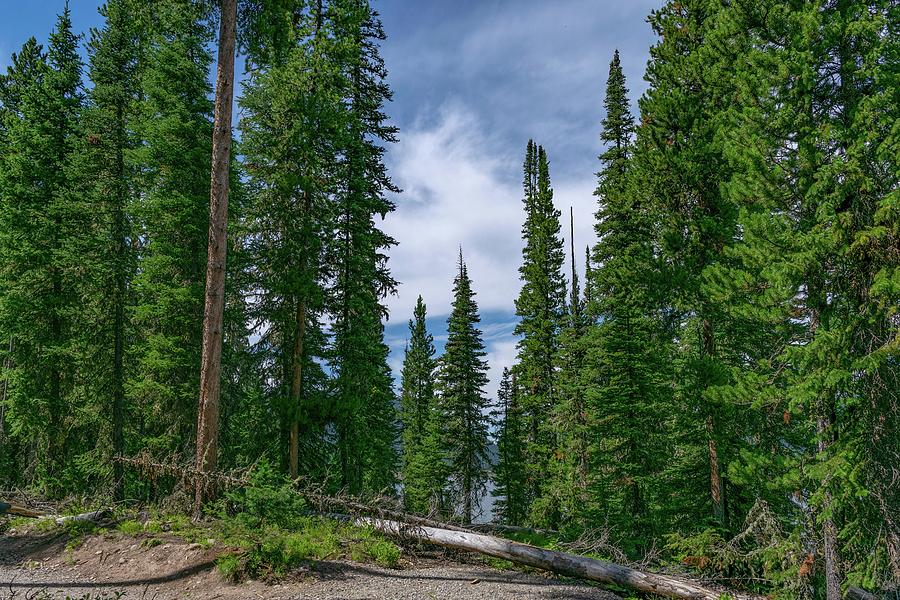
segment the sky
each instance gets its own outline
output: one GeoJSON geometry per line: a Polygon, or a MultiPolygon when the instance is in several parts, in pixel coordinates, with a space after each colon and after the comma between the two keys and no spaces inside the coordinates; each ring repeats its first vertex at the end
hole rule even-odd
{"type": "MultiPolygon", "coordinates": [[[[400,130],[399,142],[390,146],[386,158],[394,182],[404,191],[393,198],[398,208],[380,225],[400,243],[391,252],[391,271],[400,284],[397,295],[387,299],[390,315],[385,332],[395,376],[399,376],[409,319],[419,293],[428,306],[428,324],[440,352],[444,344],[458,251],[461,246],[481,311],[491,382],[486,392],[493,398],[503,368],[513,365],[516,351],[514,301],[519,291],[518,268],[521,261],[523,211],[521,186],[524,149],[530,138],[543,145],[549,155],[555,205],[563,212],[563,231],[569,248],[568,207],[573,207],[577,269],[583,274],[584,247],[593,244],[597,156],[603,149],[599,136],[608,66],[615,49],[619,49],[634,113],[637,100],[647,87],[642,77],[654,37],[645,17],[662,4],[660,0],[374,0],[388,38],[381,46],[395,98],[385,109],[400,130]]],[[[2,0],[3,18],[0,22],[0,67],[8,66],[10,56],[31,34],[44,42],[65,0],[2,0]]],[[[70,0],[74,26],[81,33],[100,24],[97,0],[70,0]]]]}

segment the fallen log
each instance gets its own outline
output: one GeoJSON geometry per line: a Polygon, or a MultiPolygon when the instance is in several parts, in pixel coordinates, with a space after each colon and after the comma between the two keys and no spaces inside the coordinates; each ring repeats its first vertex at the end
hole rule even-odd
{"type": "Polygon", "coordinates": [[[477,524],[473,524],[468,528],[474,531],[485,532],[493,532],[509,534],[524,534],[535,535],[554,536],[559,533],[555,530],[524,527],[491,523],[481,523],[477,524]]]}
{"type": "Polygon", "coordinates": [[[900,600],[900,588],[899,588],[893,592],[887,591],[883,591],[875,593],[869,592],[857,586],[849,586],[845,593],[845,598],[848,600],[900,600]]]}
{"type": "MultiPolygon", "coordinates": [[[[355,514],[376,514],[382,517],[386,517],[390,520],[396,520],[408,524],[426,526],[464,532],[470,529],[399,511],[337,497],[332,497],[305,491],[298,491],[298,493],[308,500],[322,505],[337,506],[345,509],[355,514]]],[[[346,515],[340,515],[333,513],[325,513],[329,517],[349,519],[346,515]]]]}
{"type": "Polygon", "coordinates": [[[31,518],[39,520],[47,520],[52,519],[57,525],[62,525],[68,522],[97,522],[112,511],[107,508],[74,515],[59,516],[46,513],[11,503],[0,501],[0,515],[6,514],[31,518]]]}
{"type": "Polygon", "coordinates": [[[645,572],[627,566],[577,555],[540,548],[488,535],[423,526],[412,526],[401,522],[369,517],[349,517],[356,525],[369,526],[391,536],[416,539],[444,547],[476,552],[559,574],[607,584],[614,584],[640,591],[668,597],[692,600],[719,600],[724,597],[734,600],[765,600],[765,596],[711,588],[702,584],[675,576],[645,572]]]}
{"type": "Polygon", "coordinates": [[[40,518],[44,513],[15,504],[7,502],[0,501],[0,515],[6,514],[31,518],[40,518]]]}
{"type": "Polygon", "coordinates": [[[110,514],[111,510],[107,508],[75,515],[61,516],[56,516],[52,515],[41,518],[51,519],[52,517],[57,525],[62,525],[68,522],[96,522],[110,514]]]}

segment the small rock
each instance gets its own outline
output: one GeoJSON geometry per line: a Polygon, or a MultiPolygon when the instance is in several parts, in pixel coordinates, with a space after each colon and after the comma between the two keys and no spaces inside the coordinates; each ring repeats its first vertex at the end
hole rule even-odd
{"type": "Polygon", "coordinates": [[[133,544],[129,547],[129,551],[134,551],[138,548],[138,544],[133,544]]]}
{"type": "Polygon", "coordinates": [[[124,564],[126,561],[127,560],[123,557],[120,557],[118,561],[119,564],[124,564]]]}
{"type": "Polygon", "coordinates": [[[103,554],[103,550],[99,550],[94,553],[95,555],[99,555],[103,554]]]}

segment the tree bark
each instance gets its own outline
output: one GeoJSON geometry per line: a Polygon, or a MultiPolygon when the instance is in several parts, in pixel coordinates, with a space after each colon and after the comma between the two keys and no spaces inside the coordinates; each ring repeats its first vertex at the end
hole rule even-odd
{"type": "Polygon", "coordinates": [[[668,597],[696,600],[718,600],[724,596],[737,600],[764,600],[763,596],[739,593],[733,591],[713,589],[697,583],[674,576],[644,572],[626,566],[572,554],[549,550],[486,535],[431,527],[413,526],[396,521],[365,517],[353,519],[356,524],[370,527],[392,536],[412,538],[445,547],[476,552],[564,575],[609,584],[616,584],[636,590],[668,597]]]}
{"type": "Polygon", "coordinates": [[[229,189],[232,128],[232,114],[237,5],[235,0],[221,0],[221,9],[212,154],[209,237],[202,345],[199,404],[197,430],[196,464],[200,474],[196,479],[194,517],[198,520],[206,494],[205,474],[215,470],[218,448],[218,428],[221,360],[223,327],[227,216],[229,189]]]}

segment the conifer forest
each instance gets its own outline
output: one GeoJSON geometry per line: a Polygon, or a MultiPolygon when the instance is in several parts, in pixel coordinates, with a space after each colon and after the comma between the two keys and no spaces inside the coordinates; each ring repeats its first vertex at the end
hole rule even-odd
{"type": "Polygon", "coordinates": [[[61,5],[46,39],[30,38],[10,55],[0,85],[0,497],[15,490],[52,502],[75,497],[106,505],[178,506],[199,521],[223,507],[223,492],[208,483],[221,474],[265,479],[265,485],[371,502],[461,528],[487,523],[523,531],[551,532],[561,548],[619,563],[661,565],[775,599],[838,600],[851,590],[900,590],[900,6],[896,0],[664,0],[646,17],[654,36],[639,101],[632,103],[621,52],[605,56],[592,93],[603,121],[573,124],[598,135],[593,213],[580,214],[554,202],[552,146],[523,138],[519,221],[507,225],[521,235],[515,303],[515,358],[493,392],[478,294],[491,287],[458,246],[452,271],[429,275],[452,282],[452,298],[419,296],[408,322],[403,352],[393,367],[385,330],[389,299],[397,290],[392,252],[403,241],[383,224],[405,209],[385,154],[405,134],[391,119],[392,82],[380,48],[386,37],[375,0],[105,0],[100,27],[77,32],[71,14],[84,8],[75,0],[61,5]],[[176,465],[192,476],[146,475],[135,463],[176,465]],[[573,223],[590,221],[596,236],[587,247],[573,239],[573,223]],[[427,306],[447,302],[446,329],[435,330],[427,306]]]}

